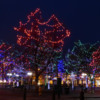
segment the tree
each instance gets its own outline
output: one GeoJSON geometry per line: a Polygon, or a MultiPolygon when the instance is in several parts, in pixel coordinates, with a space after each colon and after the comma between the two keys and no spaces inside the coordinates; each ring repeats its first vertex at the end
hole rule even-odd
{"type": "Polygon", "coordinates": [[[93,66],[92,69],[90,65],[89,67],[89,65],[92,59],[92,54],[98,47],[100,43],[100,42],[97,42],[93,44],[86,43],[84,44],[80,41],[76,42],[75,41],[75,45],[72,51],[76,53],[75,54],[79,57],[80,64],[80,68],[82,71],[88,73],[86,74],[90,74],[93,69],[93,66]]]}
{"type": "Polygon", "coordinates": [[[45,22],[42,18],[40,9],[38,8],[34,11],[36,12],[31,12],[31,14],[27,16],[28,20],[25,24],[22,24],[22,22],[18,23],[21,25],[17,28],[15,26],[14,30],[15,30],[22,33],[22,35],[17,35],[17,42],[20,46],[24,46],[27,47],[28,52],[24,53],[29,56],[26,56],[31,60],[32,64],[33,62],[32,70],[34,70],[36,78],[35,81],[36,81],[36,85],[38,85],[38,78],[41,74],[42,73],[46,70],[47,66],[52,62],[53,58],[55,55],[54,51],[55,52],[61,52],[64,41],[63,41],[65,38],[70,36],[70,32],[64,27],[62,23],[61,24],[55,15],[52,15],[50,18],[50,19],[45,22]],[[30,56],[31,54],[31,58],[30,56]],[[28,54],[29,52],[29,55],[28,54]],[[40,69],[42,70],[39,70],[40,69]]]}
{"type": "Polygon", "coordinates": [[[99,68],[100,64],[100,46],[97,50],[92,53],[92,61],[90,62],[90,66],[93,68],[92,73],[93,71],[92,75],[93,73],[93,79],[94,83],[93,81],[93,87],[95,87],[95,73],[98,73],[100,70],[99,68]]]}
{"type": "Polygon", "coordinates": [[[68,50],[65,56],[66,66],[67,67],[65,67],[68,72],[69,73],[73,72],[72,71],[77,74],[79,73],[80,69],[80,57],[79,59],[78,55],[75,54],[75,52],[69,49],[68,50]]]}
{"type": "Polygon", "coordinates": [[[69,49],[68,50],[66,55],[65,56],[66,65],[65,63],[66,74],[66,78],[69,73],[71,76],[72,81],[71,79],[72,83],[72,91],[74,87],[75,74],[77,74],[77,82],[79,85],[79,76],[81,72],[80,68],[81,70],[80,65],[81,64],[79,56],[78,55],[77,56],[75,52],[69,49]]]}
{"type": "Polygon", "coordinates": [[[10,44],[2,42],[0,42],[0,72],[1,74],[0,75],[2,79],[3,80],[7,78],[7,76],[6,78],[7,74],[6,76],[7,72],[13,68],[13,61],[10,54],[11,54],[11,52],[12,46],[10,44]]]}
{"type": "Polygon", "coordinates": [[[92,60],[90,64],[90,66],[100,66],[100,46],[97,50],[92,53],[92,60]]]}
{"type": "Polygon", "coordinates": [[[100,42],[97,42],[93,44],[86,43],[84,44],[79,40],[80,41],[73,43],[75,44],[72,50],[70,51],[72,52],[69,51],[66,56],[67,64],[71,70],[73,70],[77,73],[78,77],[80,73],[81,74],[83,72],[87,73],[90,78],[91,76],[89,75],[93,73],[93,71],[94,67],[92,67],[89,65],[92,59],[92,55],[93,51],[95,51],[98,47],[100,43],[100,42]]]}
{"type": "Polygon", "coordinates": [[[0,66],[1,64],[0,69],[1,74],[0,75],[2,79],[2,80],[6,80],[5,79],[9,81],[10,78],[17,75],[13,75],[16,74],[18,75],[19,74],[20,75],[22,75],[20,74],[25,72],[24,69],[22,73],[21,68],[22,62],[19,62],[22,60],[20,59],[22,55],[22,50],[18,50],[20,49],[18,46],[12,45],[8,43],[2,42],[1,40],[0,45],[0,66]],[[21,66],[20,67],[20,68],[17,67],[21,66]]]}

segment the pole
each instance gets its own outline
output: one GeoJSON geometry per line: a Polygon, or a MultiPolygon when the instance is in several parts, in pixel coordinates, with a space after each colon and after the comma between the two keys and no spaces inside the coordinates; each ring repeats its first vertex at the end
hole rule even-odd
{"type": "Polygon", "coordinates": [[[74,80],[72,78],[72,90],[74,90],[74,80]]]}
{"type": "Polygon", "coordinates": [[[88,88],[88,76],[86,74],[86,88],[88,88]]]}

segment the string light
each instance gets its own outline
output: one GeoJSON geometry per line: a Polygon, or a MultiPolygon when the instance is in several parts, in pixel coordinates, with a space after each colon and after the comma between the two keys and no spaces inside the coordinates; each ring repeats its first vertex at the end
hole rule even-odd
{"type": "Polygon", "coordinates": [[[91,61],[90,66],[100,66],[100,47],[94,52],[93,52],[92,56],[93,60],[91,61]]]}
{"type": "Polygon", "coordinates": [[[10,56],[10,51],[12,47],[12,46],[3,42],[1,42],[0,45],[0,52],[1,50],[0,55],[1,53],[0,60],[0,72],[1,74],[0,75],[2,79],[6,78],[6,75],[7,71],[11,70],[12,69],[12,65],[10,65],[14,62],[12,62],[12,58],[10,56]]]}
{"type": "Polygon", "coordinates": [[[29,46],[28,42],[34,40],[37,42],[41,42],[41,40],[47,43],[52,46],[53,46],[54,50],[59,52],[60,51],[62,50],[62,46],[64,45],[64,41],[63,41],[65,38],[70,36],[70,31],[68,31],[58,19],[54,14],[46,21],[44,23],[42,20],[41,12],[39,8],[38,8],[34,11],[36,12],[31,12],[30,15],[27,16],[28,19],[26,23],[24,25],[20,20],[19,25],[18,29],[17,27],[14,27],[14,31],[15,30],[19,32],[23,33],[23,35],[17,35],[18,40],[17,41],[18,44],[20,45],[24,45],[29,46]],[[59,46],[59,48],[56,48],[56,46],[59,46]]]}

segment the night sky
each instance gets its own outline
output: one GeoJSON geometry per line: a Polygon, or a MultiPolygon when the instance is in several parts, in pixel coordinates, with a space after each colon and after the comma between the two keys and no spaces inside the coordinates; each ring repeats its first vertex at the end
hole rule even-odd
{"type": "Polygon", "coordinates": [[[46,19],[47,19],[53,14],[55,14],[61,22],[63,22],[67,29],[69,29],[71,32],[71,36],[67,39],[65,41],[64,49],[64,53],[66,51],[65,49],[68,48],[72,48],[74,42],[80,39],[83,43],[89,43],[87,42],[93,43],[99,40],[100,40],[100,0],[0,0],[0,39],[12,43],[16,43],[17,38],[16,37],[17,32],[13,30],[14,25],[15,26],[19,26],[19,21],[26,22],[27,18],[27,15],[31,13],[30,12],[35,10],[36,8],[40,8],[42,12],[43,17],[46,19]]]}

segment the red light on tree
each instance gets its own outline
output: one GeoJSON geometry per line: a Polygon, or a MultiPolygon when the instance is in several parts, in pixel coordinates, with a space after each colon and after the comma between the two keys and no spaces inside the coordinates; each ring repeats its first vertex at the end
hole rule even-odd
{"type": "Polygon", "coordinates": [[[70,36],[70,32],[65,28],[61,22],[59,22],[58,18],[54,15],[51,16],[47,21],[43,21],[41,14],[41,12],[39,8],[38,8],[34,11],[36,12],[31,12],[30,15],[27,16],[28,19],[26,23],[24,24],[21,22],[18,23],[20,24],[18,28],[14,27],[14,30],[18,31],[24,34],[20,35],[17,35],[18,38],[17,43],[20,45],[32,46],[29,44],[31,44],[31,40],[32,42],[33,40],[38,43],[39,42],[44,42],[48,44],[50,45],[48,46],[53,46],[54,50],[59,51],[63,50],[62,49],[62,47],[64,43],[64,41],[63,41],[65,38],[70,36]]]}
{"type": "Polygon", "coordinates": [[[100,66],[100,47],[96,50],[98,51],[93,52],[92,57],[93,59],[91,63],[90,62],[90,66],[100,66]]]}
{"type": "Polygon", "coordinates": [[[3,79],[7,78],[6,77],[7,72],[12,69],[12,64],[11,59],[12,61],[11,57],[10,53],[11,54],[10,50],[11,51],[12,46],[3,42],[1,42],[0,45],[0,77],[3,79]]]}

